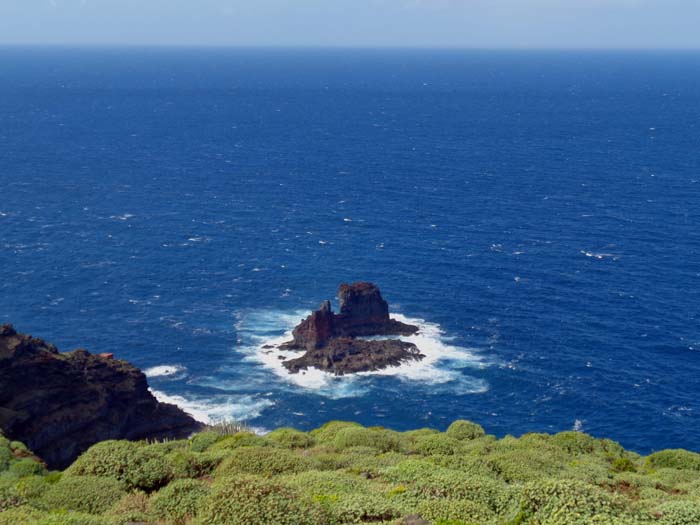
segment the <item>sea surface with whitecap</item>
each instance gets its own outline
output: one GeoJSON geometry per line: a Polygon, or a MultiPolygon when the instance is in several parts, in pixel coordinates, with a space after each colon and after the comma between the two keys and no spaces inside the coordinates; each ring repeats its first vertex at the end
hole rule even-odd
{"type": "Polygon", "coordinates": [[[700,423],[700,57],[696,52],[566,52],[446,51],[0,48],[0,321],[69,349],[112,352],[144,369],[155,396],[181,406],[205,422],[236,418],[260,430],[285,425],[308,430],[332,418],[402,429],[446,426],[456,418],[472,419],[496,435],[576,429],[611,438],[640,453],[667,447],[697,448],[700,423]],[[314,370],[290,377],[281,365],[280,352],[268,346],[285,340],[296,323],[326,299],[333,299],[339,283],[358,280],[378,283],[396,318],[419,325],[420,333],[409,338],[427,356],[422,362],[350,377],[333,377],[314,370]]]}

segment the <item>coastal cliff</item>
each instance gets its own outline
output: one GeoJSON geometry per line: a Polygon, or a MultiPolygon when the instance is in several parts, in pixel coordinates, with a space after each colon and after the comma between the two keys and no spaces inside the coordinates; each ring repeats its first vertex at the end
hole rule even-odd
{"type": "Polygon", "coordinates": [[[200,429],[201,425],[176,406],[158,402],[150,392],[145,375],[129,363],[116,359],[110,354],[94,355],[82,349],[61,354],[54,345],[37,338],[19,333],[10,325],[2,325],[0,329],[0,429],[8,438],[24,442],[52,468],[64,468],[93,444],[107,439],[142,439],[183,438],[200,429]]]}
{"type": "Polygon", "coordinates": [[[414,344],[396,339],[366,340],[362,337],[414,335],[419,328],[390,318],[388,304],[383,298],[379,289],[375,284],[367,282],[357,282],[352,284],[341,284],[338,293],[340,311],[337,315],[333,312],[329,301],[324,301],[319,308],[294,328],[291,340],[280,347],[286,350],[306,350],[302,356],[284,361],[284,366],[293,374],[309,368],[314,368],[340,375],[377,370],[411,361],[421,360],[424,356],[414,344]]]}

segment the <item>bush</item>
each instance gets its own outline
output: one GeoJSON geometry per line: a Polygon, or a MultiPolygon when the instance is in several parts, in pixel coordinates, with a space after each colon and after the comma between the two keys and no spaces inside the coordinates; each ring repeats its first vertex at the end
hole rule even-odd
{"type": "Polygon", "coordinates": [[[93,446],[80,456],[66,472],[67,476],[93,476],[110,477],[125,483],[129,489],[139,489],[148,492],[155,490],[167,484],[173,476],[173,469],[164,456],[144,445],[126,441],[104,441],[93,446]]]}
{"type": "Polygon", "coordinates": [[[35,460],[28,458],[24,458],[12,463],[9,468],[9,472],[13,475],[19,478],[36,475],[44,475],[46,472],[44,465],[35,460]]]}
{"type": "Polygon", "coordinates": [[[609,440],[600,440],[582,432],[574,431],[566,431],[553,435],[549,440],[550,443],[562,449],[571,455],[579,455],[595,453],[603,453],[608,455],[619,456],[623,451],[622,447],[616,442],[609,440]]]}
{"type": "Polygon", "coordinates": [[[613,460],[611,468],[614,472],[636,472],[636,467],[634,463],[628,458],[624,457],[620,457],[613,460]]]}
{"type": "Polygon", "coordinates": [[[418,513],[425,519],[432,522],[445,523],[450,523],[459,522],[464,523],[485,524],[496,517],[489,508],[483,505],[469,500],[457,499],[445,499],[435,499],[424,501],[418,505],[418,513]]]}
{"type": "Polygon", "coordinates": [[[319,428],[311,431],[310,434],[319,444],[331,444],[333,443],[338,432],[343,429],[351,427],[358,428],[364,428],[357,423],[344,421],[329,421],[319,428]]]}
{"type": "Polygon", "coordinates": [[[689,502],[687,501],[672,501],[660,505],[656,510],[655,515],[659,516],[658,525],[679,525],[700,524],[700,501],[689,502]]]}
{"type": "Polygon", "coordinates": [[[473,440],[485,436],[485,431],[480,425],[466,420],[457,420],[450,425],[445,433],[450,437],[459,440],[473,440]]]}
{"type": "Polygon", "coordinates": [[[414,447],[415,451],[420,454],[427,456],[452,455],[456,454],[461,448],[461,442],[458,440],[445,434],[435,434],[418,438],[414,447]]]}
{"type": "Polygon", "coordinates": [[[285,476],[279,480],[287,486],[304,492],[314,498],[331,496],[338,497],[347,494],[370,491],[371,487],[369,481],[357,475],[341,472],[335,472],[311,470],[304,472],[285,476]]]}
{"type": "Polygon", "coordinates": [[[206,452],[219,452],[227,450],[233,450],[242,447],[251,447],[255,446],[259,447],[268,446],[271,444],[260,436],[249,432],[240,432],[231,436],[227,436],[209,447],[206,452]]]}
{"type": "Polygon", "coordinates": [[[315,443],[314,438],[308,434],[292,428],[282,428],[274,430],[267,435],[266,438],[276,444],[286,448],[295,449],[304,449],[312,447],[315,443]]]}
{"type": "Polygon", "coordinates": [[[212,488],[211,494],[206,498],[199,512],[199,524],[204,525],[328,525],[328,518],[318,504],[285,486],[255,476],[242,476],[234,478],[225,478],[217,481],[212,488]]]}
{"type": "Polygon", "coordinates": [[[399,449],[399,440],[395,432],[382,429],[371,429],[360,427],[349,426],[338,430],[335,436],[334,443],[335,447],[341,450],[353,447],[369,447],[382,452],[395,451],[399,449]]]}
{"type": "Polygon", "coordinates": [[[177,480],[172,482],[153,496],[151,502],[151,509],[154,516],[160,519],[171,521],[178,523],[183,523],[192,518],[196,517],[197,511],[201,500],[207,496],[209,492],[209,487],[206,483],[195,480],[177,480]]]}
{"type": "Polygon", "coordinates": [[[618,501],[610,495],[595,487],[579,481],[551,480],[527,483],[522,490],[520,500],[520,512],[527,523],[545,523],[549,525],[587,525],[595,520],[613,517],[624,514],[623,509],[618,501]]]}
{"type": "Polygon", "coordinates": [[[413,480],[413,483],[408,483],[408,493],[416,496],[421,499],[440,499],[447,498],[468,500],[487,508],[495,514],[500,514],[506,511],[513,502],[513,490],[504,483],[500,481],[485,477],[472,476],[456,471],[436,468],[433,472],[428,473],[424,476],[413,480]]]}
{"type": "Polygon", "coordinates": [[[16,490],[21,496],[24,499],[31,503],[41,498],[46,491],[51,487],[51,483],[43,476],[38,476],[35,475],[31,476],[26,476],[16,481],[15,486],[16,490]]]}
{"type": "Polygon", "coordinates": [[[308,459],[288,450],[268,447],[244,447],[233,450],[215,471],[215,477],[241,473],[248,474],[254,474],[262,476],[272,476],[287,473],[295,473],[309,470],[312,466],[312,462],[308,459]]]}
{"type": "Polygon", "coordinates": [[[48,508],[81,512],[92,514],[101,514],[114,504],[126,492],[123,484],[112,478],[105,478],[94,476],[77,476],[75,477],[65,477],[48,489],[42,497],[42,501],[48,508]]]}
{"type": "Polygon", "coordinates": [[[329,497],[316,499],[323,506],[333,522],[344,524],[350,523],[385,522],[401,517],[403,513],[400,507],[394,502],[378,494],[369,493],[361,494],[355,493],[336,498],[329,497]]]}
{"type": "Polygon", "coordinates": [[[0,436],[0,473],[8,469],[10,464],[14,457],[12,452],[9,446],[9,441],[3,437],[0,436]]]}
{"type": "Polygon", "coordinates": [[[201,453],[178,450],[166,457],[172,469],[173,477],[178,478],[199,478],[205,476],[210,475],[229,454],[225,451],[213,452],[205,452],[201,453]]]}
{"type": "Polygon", "coordinates": [[[189,441],[189,449],[193,452],[205,452],[210,446],[225,438],[220,433],[213,431],[205,431],[195,434],[189,441]]]}
{"type": "Polygon", "coordinates": [[[672,449],[670,450],[665,450],[653,453],[646,458],[646,465],[652,468],[670,468],[674,469],[700,471],[700,454],[681,449],[672,449]]]}
{"type": "Polygon", "coordinates": [[[114,504],[106,513],[106,517],[111,525],[130,525],[134,523],[145,522],[151,521],[151,516],[149,510],[149,497],[143,492],[137,491],[125,495],[114,504]]]}
{"type": "Polygon", "coordinates": [[[31,507],[25,506],[16,507],[3,511],[0,508],[0,525],[40,525],[39,519],[44,515],[44,513],[31,507]]]}
{"type": "Polygon", "coordinates": [[[17,507],[25,503],[25,499],[21,495],[12,482],[0,482],[0,513],[14,507],[17,507]]]}

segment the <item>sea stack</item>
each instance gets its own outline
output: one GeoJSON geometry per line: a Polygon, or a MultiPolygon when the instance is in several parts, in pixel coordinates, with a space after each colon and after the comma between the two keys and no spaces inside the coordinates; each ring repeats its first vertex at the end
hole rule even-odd
{"type": "Polygon", "coordinates": [[[0,329],[0,428],[6,437],[23,442],[42,458],[51,469],[63,469],[94,443],[110,439],[141,439],[186,438],[203,426],[176,406],[158,402],[148,389],[147,379],[142,372],[127,362],[117,359],[111,354],[95,355],[82,349],[61,354],[54,345],[37,338],[19,333],[10,325],[2,325],[0,329]]]}
{"type": "Polygon", "coordinates": [[[418,332],[418,327],[390,319],[388,303],[382,298],[380,290],[375,284],[367,282],[357,282],[352,284],[341,284],[338,293],[340,313],[334,315],[329,301],[324,301],[318,309],[300,323],[293,331],[293,340],[282,345],[284,350],[306,350],[303,356],[285,361],[284,365],[292,374],[312,367],[339,375],[383,369],[389,366],[397,366],[405,362],[421,360],[424,356],[413,343],[392,339],[366,340],[361,337],[413,335],[418,332]]]}

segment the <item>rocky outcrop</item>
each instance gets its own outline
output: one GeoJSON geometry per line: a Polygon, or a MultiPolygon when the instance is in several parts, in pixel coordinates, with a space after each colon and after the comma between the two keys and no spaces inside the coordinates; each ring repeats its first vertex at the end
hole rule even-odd
{"type": "Polygon", "coordinates": [[[52,468],[64,468],[92,444],[106,439],[144,439],[183,438],[200,429],[202,425],[175,406],[158,402],[149,391],[145,375],[127,362],[113,358],[110,354],[94,355],[82,349],[60,354],[56,347],[40,339],[18,333],[9,325],[0,326],[0,428],[8,438],[24,442],[52,468]]]}
{"type": "Polygon", "coordinates": [[[292,374],[308,368],[315,368],[341,375],[365,371],[372,371],[414,360],[419,360],[424,357],[414,344],[398,340],[364,340],[359,337],[402,335],[411,335],[417,333],[419,328],[390,318],[388,303],[382,298],[379,288],[372,283],[360,282],[351,285],[342,284],[339,289],[340,314],[333,314],[329,300],[322,303],[321,307],[300,323],[293,331],[293,339],[280,347],[285,350],[307,350],[303,356],[284,361],[284,365],[292,374]]]}
{"type": "Polygon", "coordinates": [[[287,346],[290,348],[304,348],[310,351],[323,347],[327,344],[329,340],[335,336],[335,330],[334,315],[329,301],[324,301],[319,308],[297,326],[293,331],[293,340],[287,346]]]}
{"type": "Polygon", "coordinates": [[[335,336],[352,337],[387,335],[410,335],[419,331],[416,326],[405,324],[390,318],[388,304],[382,297],[379,289],[375,284],[366,282],[359,282],[351,285],[343,284],[339,287],[338,295],[340,306],[340,313],[335,316],[335,336]]]}
{"type": "Polygon", "coordinates": [[[409,361],[420,361],[424,356],[414,344],[398,340],[375,340],[369,341],[343,337],[332,339],[325,347],[308,351],[301,357],[285,361],[284,365],[292,374],[310,368],[315,368],[338,375],[380,370],[392,366],[398,366],[409,361]]]}

